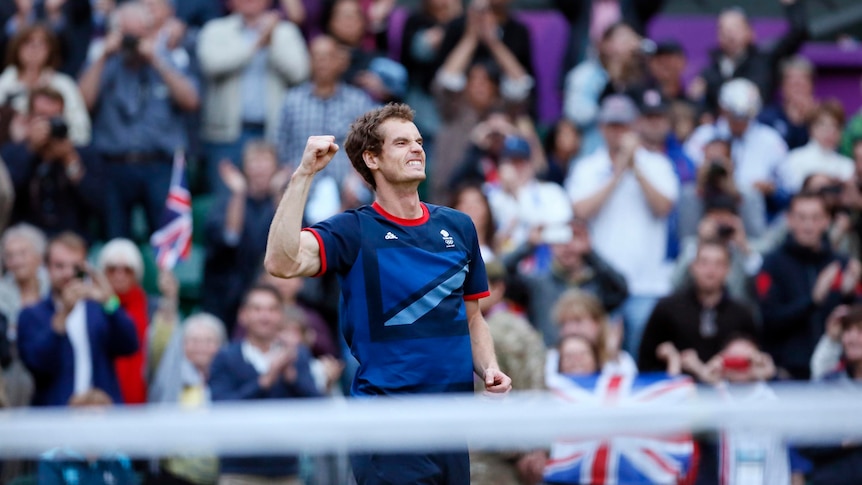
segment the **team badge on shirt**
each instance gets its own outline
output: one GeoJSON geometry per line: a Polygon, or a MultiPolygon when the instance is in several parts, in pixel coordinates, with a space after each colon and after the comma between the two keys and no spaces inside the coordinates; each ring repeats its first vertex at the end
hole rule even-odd
{"type": "Polygon", "coordinates": [[[440,231],[440,233],[446,245],[446,248],[453,248],[455,247],[454,240],[446,230],[445,229],[440,231]]]}

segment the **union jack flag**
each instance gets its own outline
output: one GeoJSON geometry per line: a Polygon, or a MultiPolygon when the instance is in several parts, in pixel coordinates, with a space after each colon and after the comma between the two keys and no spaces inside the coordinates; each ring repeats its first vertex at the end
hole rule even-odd
{"type": "Polygon", "coordinates": [[[151,235],[150,243],[155,252],[156,263],[159,268],[169,270],[174,268],[178,261],[185,259],[190,254],[192,237],[192,217],[191,196],[189,191],[185,173],[185,161],[184,154],[178,150],[174,156],[172,176],[165,209],[162,216],[160,228],[151,235]]]}
{"type": "MultiPolygon", "coordinates": [[[[553,444],[544,474],[547,483],[594,485],[672,485],[688,483],[694,462],[695,448],[691,436],[657,437],[641,436],[619,436],[603,439],[592,439],[561,441],[553,444]]],[[[633,376],[611,373],[603,373],[595,376],[574,376],[560,375],[550,376],[548,384],[553,393],[564,400],[583,405],[614,407],[645,405],[660,403],[680,403],[693,397],[695,390],[693,382],[687,377],[672,378],[665,374],[644,374],[633,376]]]]}

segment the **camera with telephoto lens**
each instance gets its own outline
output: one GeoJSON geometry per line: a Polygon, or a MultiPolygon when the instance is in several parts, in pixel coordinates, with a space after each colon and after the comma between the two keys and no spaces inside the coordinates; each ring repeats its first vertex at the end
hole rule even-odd
{"type": "Polygon", "coordinates": [[[52,139],[56,139],[60,140],[68,138],[68,126],[65,120],[61,117],[54,117],[49,120],[50,128],[50,136],[52,139]]]}
{"type": "Polygon", "coordinates": [[[731,225],[725,224],[719,224],[717,228],[717,235],[720,239],[724,240],[731,239],[735,232],[735,227],[731,225]]]}
{"type": "Polygon", "coordinates": [[[121,43],[121,51],[128,55],[138,54],[139,37],[127,34],[123,35],[121,43]]]}
{"type": "Polygon", "coordinates": [[[722,160],[711,160],[708,164],[706,179],[707,186],[714,187],[719,187],[723,181],[728,175],[728,171],[722,160]]]}

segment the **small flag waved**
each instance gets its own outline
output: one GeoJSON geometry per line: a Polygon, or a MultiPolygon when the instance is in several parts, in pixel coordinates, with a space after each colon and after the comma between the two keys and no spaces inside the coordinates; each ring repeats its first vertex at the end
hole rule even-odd
{"type": "Polygon", "coordinates": [[[156,265],[161,269],[168,270],[174,269],[178,261],[187,258],[190,253],[192,237],[192,215],[191,198],[185,173],[185,160],[183,152],[177,151],[174,156],[172,176],[165,209],[162,216],[159,229],[152,234],[150,242],[155,252],[156,265]]]}

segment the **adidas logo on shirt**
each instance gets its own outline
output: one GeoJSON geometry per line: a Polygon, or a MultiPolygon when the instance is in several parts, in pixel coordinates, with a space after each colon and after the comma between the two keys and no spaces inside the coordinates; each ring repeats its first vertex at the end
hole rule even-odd
{"type": "Polygon", "coordinates": [[[396,235],[391,232],[387,232],[385,236],[385,239],[388,240],[397,240],[398,238],[396,235]]]}

